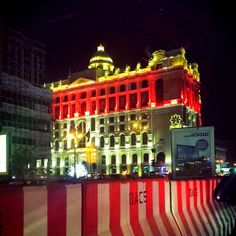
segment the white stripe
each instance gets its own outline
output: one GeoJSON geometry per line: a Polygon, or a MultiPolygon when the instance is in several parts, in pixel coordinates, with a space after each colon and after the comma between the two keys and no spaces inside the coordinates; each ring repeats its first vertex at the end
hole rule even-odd
{"type": "Polygon", "coordinates": [[[105,184],[98,184],[98,235],[111,235],[110,228],[110,197],[109,184],[107,183],[105,184]]]}
{"type": "MultiPolygon", "coordinates": [[[[200,193],[201,195],[200,189],[197,187],[196,191],[194,188],[194,184],[193,181],[191,181],[189,182],[190,190],[191,188],[193,192],[193,196],[190,196],[190,209],[194,218],[195,222],[197,225],[201,233],[201,235],[205,235],[206,232],[204,230],[201,223],[197,213],[195,209],[194,201],[196,197],[198,200],[200,197],[200,193]]],[[[210,234],[207,235],[211,235],[211,229],[209,232],[210,234]]]]}
{"type": "Polygon", "coordinates": [[[198,193],[197,202],[197,207],[201,216],[202,219],[208,231],[209,235],[213,234],[212,230],[209,224],[208,219],[203,210],[203,207],[205,207],[208,217],[209,217],[212,224],[215,230],[215,235],[218,235],[218,231],[216,223],[212,216],[208,207],[209,206],[204,205],[204,197],[206,200],[206,192],[204,186],[203,189],[200,189],[200,181],[198,180],[196,180],[198,193]],[[200,199],[202,196],[203,200],[202,205],[200,199]],[[199,196],[201,193],[201,197],[199,196]]]}
{"type": "Polygon", "coordinates": [[[30,187],[23,187],[24,195],[24,236],[46,236],[47,234],[47,190],[45,186],[35,187],[30,187]]]}
{"type": "Polygon", "coordinates": [[[149,225],[147,221],[146,214],[146,203],[147,199],[146,184],[145,182],[138,182],[138,191],[139,197],[138,212],[138,216],[140,225],[145,236],[146,235],[152,235],[152,233],[149,225]]]}
{"type": "Polygon", "coordinates": [[[215,203],[215,204],[219,210],[219,214],[223,217],[225,228],[226,226],[226,230],[225,235],[226,233],[227,232],[231,232],[231,226],[229,222],[229,219],[228,214],[225,209],[222,203],[218,203],[214,200],[213,193],[213,188],[215,188],[217,184],[216,180],[214,180],[210,182],[210,195],[212,199],[215,203]]]}
{"type": "Polygon", "coordinates": [[[165,183],[165,213],[170,223],[175,234],[176,235],[180,235],[180,232],[175,221],[173,216],[171,212],[170,197],[170,182],[168,181],[163,182],[165,183]]]}
{"type": "MultiPolygon", "coordinates": [[[[190,217],[188,212],[187,209],[187,201],[186,192],[190,190],[188,189],[187,188],[187,184],[186,186],[187,181],[181,181],[182,185],[182,199],[183,213],[186,220],[190,229],[192,235],[197,235],[197,234],[194,227],[192,223],[191,217],[190,217]]],[[[189,198],[188,200],[190,200],[189,198]]]]}
{"type": "Polygon", "coordinates": [[[166,228],[160,215],[160,209],[159,204],[161,204],[160,200],[159,199],[159,190],[158,181],[153,181],[152,185],[153,193],[152,199],[153,203],[153,215],[156,225],[158,229],[162,236],[163,235],[168,235],[168,232],[166,228]]]}
{"type": "Polygon", "coordinates": [[[82,218],[82,191],[81,184],[77,184],[75,185],[66,185],[67,198],[66,209],[67,213],[66,220],[66,228],[67,236],[74,235],[82,235],[82,228],[81,224],[82,218]]]}
{"type": "MultiPolygon", "coordinates": [[[[210,181],[210,203],[214,211],[214,212],[216,215],[218,222],[220,225],[220,229],[221,231],[220,235],[224,235],[224,231],[223,233],[224,227],[222,226],[226,223],[222,222],[221,218],[220,220],[219,211],[219,207],[216,202],[213,198],[212,187],[212,180],[208,180],[210,181]]],[[[206,188],[206,181],[203,182],[204,186],[204,192],[206,188]]],[[[204,205],[206,201],[205,197],[206,198],[206,194],[204,195],[205,199],[204,197],[204,205]]],[[[208,209],[207,207],[207,203],[206,205],[206,209],[208,209]]],[[[210,213],[209,211],[209,215],[211,215],[210,213]]],[[[221,215],[222,217],[224,216],[222,215],[221,215]]]]}
{"type": "Polygon", "coordinates": [[[134,235],[132,228],[130,224],[130,205],[129,198],[130,188],[129,183],[125,183],[127,184],[120,184],[120,222],[122,231],[124,236],[134,235]]]}

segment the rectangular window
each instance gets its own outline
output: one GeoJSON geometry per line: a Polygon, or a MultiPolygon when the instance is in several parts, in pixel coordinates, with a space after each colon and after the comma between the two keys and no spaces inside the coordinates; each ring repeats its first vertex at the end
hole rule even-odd
{"type": "Polygon", "coordinates": [[[101,128],[100,126],[100,133],[104,133],[105,131],[105,129],[103,125],[101,128]]]}
{"type": "Polygon", "coordinates": [[[93,90],[91,93],[91,97],[95,97],[96,95],[96,90],[93,90]]]}
{"type": "Polygon", "coordinates": [[[119,108],[120,110],[124,110],[126,105],[126,95],[122,95],[124,96],[119,96],[119,108]]]}
{"type": "Polygon", "coordinates": [[[114,123],[114,117],[109,117],[109,123],[114,123]]]}
{"type": "Polygon", "coordinates": [[[120,92],[122,92],[126,91],[126,85],[124,84],[122,85],[120,85],[120,92]]]}
{"type": "Polygon", "coordinates": [[[109,111],[115,111],[116,102],[116,98],[114,97],[110,97],[109,100],[109,111]]]}
{"type": "Polygon", "coordinates": [[[105,110],[106,100],[104,99],[100,99],[99,102],[99,112],[104,112],[105,110]]]}
{"type": "Polygon", "coordinates": [[[134,94],[130,94],[130,108],[136,108],[137,102],[137,94],[136,93],[134,94]]]}
{"type": "Polygon", "coordinates": [[[91,131],[95,131],[95,118],[91,118],[91,131]]]}
{"type": "Polygon", "coordinates": [[[105,95],[105,89],[101,89],[100,92],[101,97],[102,96],[105,95]]]}
{"type": "Polygon", "coordinates": [[[119,118],[120,123],[121,122],[124,122],[125,120],[125,116],[123,115],[122,114],[119,118]]]}
{"type": "Polygon", "coordinates": [[[131,90],[135,90],[137,87],[135,82],[133,82],[132,84],[131,82],[130,88],[131,90]]]}
{"type": "Polygon", "coordinates": [[[143,107],[144,106],[148,106],[149,97],[149,93],[147,90],[146,92],[142,92],[141,95],[141,106],[143,107]]]}
{"type": "Polygon", "coordinates": [[[104,124],[104,118],[101,118],[100,120],[100,124],[104,124]]]}
{"type": "Polygon", "coordinates": [[[58,106],[56,107],[55,108],[55,119],[59,119],[60,113],[60,107],[58,106]]]}
{"type": "Polygon", "coordinates": [[[125,124],[120,124],[120,131],[125,131],[125,124]]]}
{"type": "Polygon", "coordinates": [[[109,128],[109,132],[114,132],[115,128],[114,130],[114,125],[110,125],[109,128]]]}
{"type": "Polygon", "coordinates": [[[141,87],[144,88],[148,87],[148,81],[147,80],[143,80],[142,83],[141,87]]]}
{"type": "Polygon", "coordinates": [[[86,92],[82,92],[81,95],[81,99],[85,99],[86,97],[86,92]]]}

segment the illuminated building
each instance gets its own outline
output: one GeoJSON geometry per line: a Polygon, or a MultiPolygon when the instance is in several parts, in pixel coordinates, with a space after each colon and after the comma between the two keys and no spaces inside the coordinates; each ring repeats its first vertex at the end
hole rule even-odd
{"type": "Polygon", "coordinates": [[[171,162],[170,137],[170,129],[180,127],[192,127],[201,125],[201,116],[200,111],[201,105],[199,92],[200,86],[198,64],[189,64],[185,56],[185,52],[183,48],[170,51],[159,50],[154,52],[147,67],[141,68],[140,62],[133,71],[128,65],[124,70],[115,69],[111,58],[104,51],[104,47],[100,45],[97,53],[90,60],[89,68],[97,70],[103,70],[103,76],[98,76],[92,80],[78,74],[73,74],[67,79],[50,84],[53,94],[53,104],[52,109],[54,120],[53,126],[52,157],[52,165],[54,173],[63,175],[74,162],[87,162],[90,168],[96,169],[98,173],[115,174],[125,172],[129,173],[148,174],[151,160],[163,157],[170,170],[171,162]],[[70,139],[69,134],[74,134],[70,139]]]}

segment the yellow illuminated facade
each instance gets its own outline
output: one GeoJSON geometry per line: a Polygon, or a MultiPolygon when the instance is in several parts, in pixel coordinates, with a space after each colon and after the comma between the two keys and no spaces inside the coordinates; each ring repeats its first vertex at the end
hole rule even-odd
{"type": "Polygon", "coordinates": [[[150,164],[153,159],[156,161],[160,155],[165,157],[165,164],[171,171],[170,129],[178,127],[192,127],[201,125],[201,104],[199,98],[200,81],[197,64],[191,64],[186,61],[184,48],[171,51],[158,50],[154,53],[147,66],[142,68],[139,62],[133,70],[128,66],[122,70],[114,67],[112,59],[105,52],[104,47],[100,44],[95,55],[90,58],[89,69],[104,70],[103,75],[98,77],[94,80],[82,77],[74,77],[73,81],[69,80],[49,85],[53,91],[53,103],[52,110],[54,119],[52,143],[52,154],[53,172],[64,176],[74,161],[86,163],[90,172],[110,175],[115,174],[129,174],[148,175],[150,170],[150,164]],[[68,138],[71,131],[75,134],[84,136],[75,142],[68,138]]]}

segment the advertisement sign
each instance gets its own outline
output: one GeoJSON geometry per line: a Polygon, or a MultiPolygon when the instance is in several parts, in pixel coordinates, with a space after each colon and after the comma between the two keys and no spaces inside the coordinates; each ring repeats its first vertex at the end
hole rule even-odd
{"type": "Polygon", "coordinates": [[[214,131],[214,127],[194,127],[192,128],[180,128],[171,130],[172,168],[173,178],[187,178],[210,177],[215,175],[215,154],[214,131]]]}
{"type": "Polygon", "coordinates": [[[6,175],[8,171],[7,168],[7,159],[8,161],[7,154],[8,156],[7,149],[7,135],[5,134],[0,134],[0,175],[6,175]]]}

